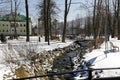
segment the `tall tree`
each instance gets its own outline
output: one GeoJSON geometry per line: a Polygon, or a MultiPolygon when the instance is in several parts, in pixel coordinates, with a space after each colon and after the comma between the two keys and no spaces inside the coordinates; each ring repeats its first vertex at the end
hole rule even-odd
{"type": "Polygon", "coordinates": [[[50,39],[52,37],[54,29],[54,21],[57,20],[57,12],[61,10],[57,7],[57,6],[55,1],[53,0],[50,1],[49,10],[49,23],[50,35],[50,39]]]}
{"type": "Polygon", "coordinates": [[[117,16],[118,26],[117,24],[118,28],[118,40],[120,40],[120,0],[116,0],[118,1],[117,4],[118,2],[117,8],[118,6],[117,11],[117,16]]]}
{"type": "Polygon", "coordinates": [[[25,0],[25,4],[26,12],[26,41],[29,42],[29,17],[28,4],[28,0],[25,0]]]}
{"type": "Polygon", "coordinates": [[[98,36],[102,35],[100,34],[102,29],[103,24],[102,26],[103,16],[103,9],[102,0],[99,0],[98,3],[97,8],[98,6],[97,11],[97,17],[98,15],[97,20],[97,25],[98,23],[97,27],[98,25],[98,30],[95,32],[97,32],[97,36],[98,36]]]}
{"type": "MultiPolygon", "coordinates": [[[[45,13],[40,17],[44,17],[44,22],[43,20],[44,26],[44,30],[45,42],[49,41],[48,40],[47,35],[46,31],[47,33],[47,20],[46,22],[47,18],[46,16],[47,14],[46,10],[47,11],[46,9],[48,8],[46,7],[47,3],[46,5],[47,1],[46,0],[42,0],[45,2],[43,2],[43,6],[41,4],[41,7],[43,7],[43,13],[45,13]]],[[[42,10],[41,11],[42,13],[42,10]]]]}
{"type": "MultiPolygon", "coordinates": [[[[17,39],[17,29],[15,28],[19,25],[16,23],[17,17],[17,13],[20,7],[19,4],[20,6],[21,1],[17,0],[0,0],[0,4],[2,4],[1,6],[3,6],[7,9],[4,9],[5,12],[8,12],[3,14],[4,15],[9,13],[10,15],[9,19],[10,23],[10,28],[12,27],[14,28],[14,32],[12,35],[11,30],[12,29],[10,29],[10,33],[13,37],[17,39]],[[8,5],[9,3],[10,5],[11,6],[8,5]],[[3,3],[4,3],[5,4],[3,4],[3,3]],[[11,18],[10,19],[10,17],[11,17],[11,18]]],[[[1,10],[2,10],[2,9],[1,8],[1,10]]],[[[1,11],[0,10],[0,12],[1,12],[1,11]]]]}
{"type": "Polygon", "coordinates": [[[66,28],[67,24],[67,15],[68,15],[71,4],[71,2],[72,0],[69,1],[69,5],[68,2],[68,0],[65,0],[65,5],[64,18],[64,24],[62,36],[62,42],[65,42],[66,28]]]}
{"type": "Polygon", "coordinates": [[[103,1],[104,0],[94,0],[94,4],[93,17],[93,27],[94,41],[94,48],[98,48],[99,47],[98,40],[100,38],[102,31],[103,33],[104,27],[103,28],[104,24],[103,26],[104,19],[105,15],[104,17],[105,14],[104,13],[104,9],[105,9],[107,8],[104,8],[103,1]]]}
{"type": "Polygon", "coordinates": [[[51,37],[52,33],[52,26],[51,22],[54,20],[58,10],[59,10],[59,7],[58,9],[54,0],[49,0],[51,1],[47,0],[43,0],[41,1],[40,2],[37,6],[38,6],[38,9],[40,13],[40,19],[43,25],[44,25],[44,29],[45,41],[47,42],[48,41],[48,37],[46,36],[48,36],[48,32],[47,25],[49,26],[49,34],[51,37]],[[49,20],[48,24],[46,24],[47,20],[48,20],[49,20]],[[49,19],[47,19],[47,18],[48,18],[49,19]]]}
{"type": "MultiPolygon", "coordinates": [[[[19,6],[20,5],[20,1],[17,0],[10,0],[11,3],[11,16],[12,16],[12,19],[14,23],[13,24],[10,22],[11,26],[10,27],[14,27],[14,37],[16,39],[19,37],[17,36],[17,27],[18,27],[18,24],[16,22],[17,21],[17,12],[18,12],[19,6]],[[14,5],[14,6],[13,6],[14,5]]],[[[11,21],[11,20],[10,21],[11,21]]]]}
{"type": "Polygon", "coordinates": [[[113,39],[114,38],[116,34],[117,22],[117,0],[112,0],[113,8],[113,20],[112,28],[111,31],[112,29],[111,33],[113,39]]]}
{"type": "Polygon", "coordinates": [[[8,3],[10,3],[10,0],[0,0],[0,15],[3,15],[7,13],[8,11],[9,13],[9,8],[8,3]]]}
{"type": "Polygon", "coordinates": [[[91,22],[91,18],[92,17],[88,16],[85,21],[85,32],[87,36],[90,36],[92,33],[92,27],[90,26],[92,26],[91,22]]]}
{"type": "Polygon", "coordinates": [[[14,38],[18,39],[17,38],[17,29],[16,31],[17,25],[16,21],[17,19],[17,0],[14,0],[15,6],[15,10],[14,15],[12,12],[11,14],[13,15],[14,19],[14,38]]]}
{"type": "MultiPolygon", "coordinates": [[[[94,0],[94,4],[93,17],[93,30],[94,40],[97,38],[96,29],[96,5],[97,1],[95,0],[94,0]]],[[[94,41],[94,45],[96,49],[96,43],[95,41],[94,41]]]]}
{"type": "Polygon", "coordinates": [[[47,13],[46,17],[47,15],[46,22],[47,20],[46,24],[47,22],[46,26],[47,25],[46,29],[47,27],[47,37],[48,45],[50,45],[49,36],[50,28],[49,30],[50,26],[50,22],[49,24],[50,18],[50,14],[49,16],[50,12],[50,4],[51,0],[47,0],[47,13]]]}
{"type": "Polygon", "coordinates": [[[106,21],[107,33],[107,39],[109,42],[109,37],[112,31],[112,26],[111,28],[112,23],[111,25],[112,22],[110,21],[112,21],[110,8],[110,4],[109,0],[105,0],[106,8],[105,7],[106,13],[106,21]]]}
{"type": "Polygon", "coordinates": [[[56,19],[54,19],[53,23],[54,29],[54,33],[56,37],[57,35],[57,24],[58,20],[56,19]]]}

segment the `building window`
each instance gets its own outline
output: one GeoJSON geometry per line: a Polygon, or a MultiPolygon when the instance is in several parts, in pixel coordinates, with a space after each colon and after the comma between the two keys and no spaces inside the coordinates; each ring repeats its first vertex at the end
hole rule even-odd
{"type": "Polygon", "coordinates": [[[24,23],[24,28],[26,26],[24,23]]]}
{"type": "Polygon", "coordinates": [[[5,31],[8,32],[8,30],[5,31]]]}
{"type": "Polygon", "coordinates": [[[12,26],[10,27],[14,27],[14,23],[9,24],[12,26]]]}
{"type": "Polygon", "coordinates": [[[23,31],[26,32],[26,30],[23,31]]]}
{"type": "Polygon", "coordinates": [[[14,26],[18,27],[18,23],[11,23],[11,25],[10,23],[11,27],[16,27],[14,26]]]}
{"type": "Polygon", "coordinates": [[[3,31],[4,33],[4,30],[3,31]]]}
{"type": "Polygon", "coordinates": [[[4,24],[3,25],[4,27],[4,24]]]}
{"type": "Polygon", "coordinates": [[[20,27],[22,27],[22,24],[20,24],[20,27]]]}

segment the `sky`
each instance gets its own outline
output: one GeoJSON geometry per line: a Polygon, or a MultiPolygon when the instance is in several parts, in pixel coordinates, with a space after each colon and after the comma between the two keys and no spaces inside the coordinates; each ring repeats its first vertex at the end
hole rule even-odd
{"type": "MultiPolygon", "coordinates": [[[[86,14],[87,9],[86,11],[86,9],[82,9],[80,8],[80,4],[79,3],[77,4],[72,4],[70,8],[70,10],[68,16],[68,21],[72,20],[79,17],[84,17],[86,14]]],[[[29,10],[30,12],[29,13],[31,17],[32,17],[35,22],[34,23],[36,22],[37,23],[36,19],[38,18],[38,13],[37,6],[36,6],[40,0],[33,0],[35,1],[31,0],[27,0],[29,1],[29,10]]],[[[64,0],[56,0],[56,4],[59,6],[57,7],[61,9],[60,10],[58,14],[58,19],[59,21],[63,21],[64,17],[64,0]]],[[[72,3],[77,2],[87,3],[84,1],[86,0],[72,0],[72,3]]]]}
{"type": "MultiPolygon", "coordinates": [[[[68,21],[70,21],[76,18],[83,17],[86,15],[88,10],[84,8],[80,8],[80,4],[78,3],[77,4],[73,4],[71,5],[70,10],[68,16],[68,21]]],[[[37,20],[39,15],[38,16],[37,4],[41,1],[39,0],[33,0],[35,1],[31,0],[28,0],[29,4],[29,14],[32,19],[34,25],[37,24],[37,20]]],[[[66,1],[62,0],[56,0],[56,3],[60,10],[59,12],[58,10],[58,19],[59,21],[63,21],[64,19],[64,2],[66,1]]],[[[85,1],[90,1],[92,0],[72,0],[72,3],[74,3],[79,2],[87,4],[87,2],[85,1]]],[[[25,12],[26,11],[23,11],[23,15],[25,12]]],[[[87,6],[85,5],[81,4],[83,5],[81,6],[87,6]]]]}
{"type": "MultiPolygon", "coordinates": [[[[68,21],[70,21],[76,18],[84,17],[87,13],[89,11],[85,8],[80,8],[80,2],[85,4],[85,5],[82,4],[82,6],[89,6],[87,4],[88,4],[87,1],[90,2],[94,0],[72,0],[72,3],[78,3],[76,4],[71,4],[70,10],[68,14],[68,18],[67,16],[68,21]]],[[[38,12],[37,5],[39,4],[40,0],[28,0],[29,6],[29,15],[31,18],[34,25],[38,24],[37,23],[38,18],[39,14],[38,12]]],[[[64,4],[65,0],[55,0],[58,8],[61,10],[59,12],[58,10],[58,15],[57,20],[59,21],[63,21],[64,19],[64,6],[65,8],[64,4]]],[[[20,14],[26,15],[25,12],[25,0],[17,0],[21,2],[20,5],[19,9],[20,8],[18,11],[20,14]]],[[[6,8],[10,9],[10,2],[9,4],[3,5],[1,6],[3,7],[7,5],[8,7],[6,8]]]]}
{"type": "MultiPolygon", "coordinates": [[[[36,5],[38,4],[39,0],[35,0],[34,2],[30,0],[29,1],[29,5],[31,5],[29,9],[30,11],[30,16],[32,16],[36,18],[37,16],[38,18],[38,13],[36,7],[37,9],[36,5]],[[33,13],[33,11],[34,11],[34,12],[33,13]]],[[[59,9],[60,7],[60,11],[58,11],[58,19],[61,21],[63,21],[64,17],[64,0],[57,0],[56,3],[57,4],[58,4],[59,9]]],[[[70,5],[72,6],[70,10],[70,13],[68,15],[68,20],[74,19],[72,18],[75,17],[77,13],[78,15],[79,11],[76,9],[79,8],[79,5],[70,5]],[[74,6],[74,7],[73,8],[73,6],[74,6]],[[73,12],[74,12],[74,13],[73,14],[73,12]]],[[[78,1],[80,0],[75,0],[78,1]]]]}

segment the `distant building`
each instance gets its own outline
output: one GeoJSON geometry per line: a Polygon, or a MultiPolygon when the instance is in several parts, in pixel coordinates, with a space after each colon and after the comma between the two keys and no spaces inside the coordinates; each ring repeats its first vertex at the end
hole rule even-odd
{"type": "MultiPolygon", "coordinates": [[[[16,21],[15,18],[15,13],[10,13],[12,14],[3,15],[5,16],[0,16],[0,34],[9,35],[14,35],[15,29],[15,25],[16,27],[16,31],[17,35],[26,35],[26,16],[19,14],[16,15],[16,21]]],[[[29,19],[29,32],[30,36],[32,32],[31,33],[32,29],[31,31],[32,27],[32,23],[30,17],[29,19]]]]}

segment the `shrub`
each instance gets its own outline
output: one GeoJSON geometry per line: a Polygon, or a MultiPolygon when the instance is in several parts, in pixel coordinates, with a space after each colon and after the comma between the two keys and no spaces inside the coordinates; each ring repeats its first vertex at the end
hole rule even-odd
{"type": "Polygon", "coordinates": [[[1,34],[0,37],[2,43],[5,43],[6,42],[6,38],[4,34],[1,34]]]}

